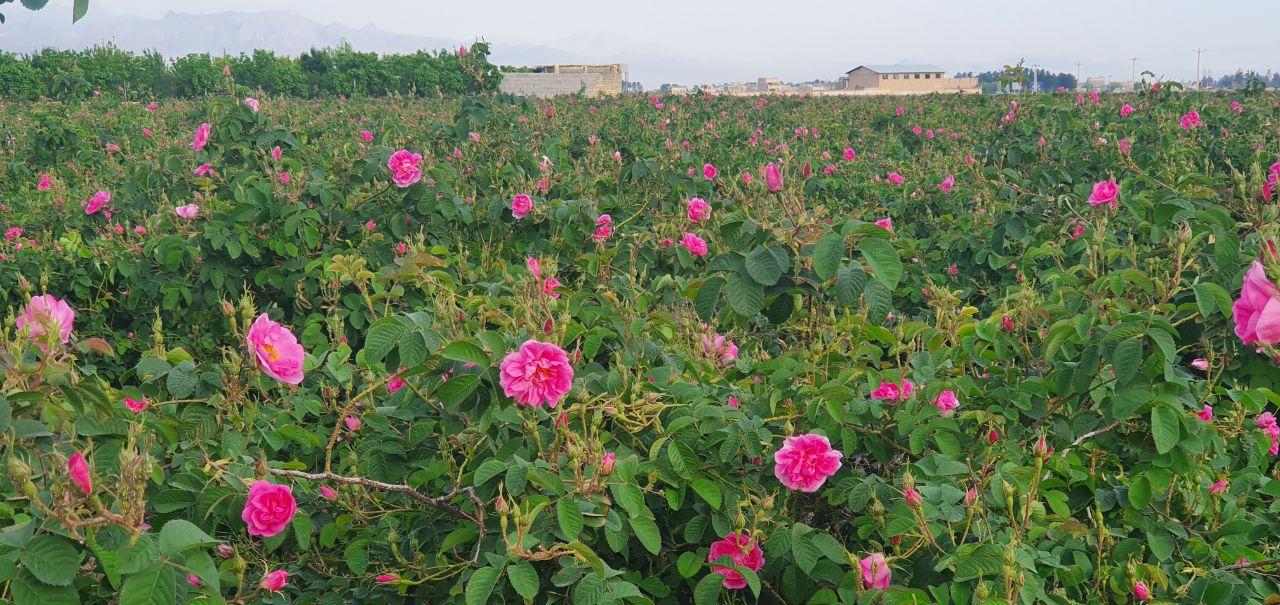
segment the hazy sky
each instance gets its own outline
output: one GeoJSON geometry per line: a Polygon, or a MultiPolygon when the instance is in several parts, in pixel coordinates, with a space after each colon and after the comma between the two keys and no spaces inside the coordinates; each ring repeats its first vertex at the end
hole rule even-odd
{"type": "Polygon", "coordinates": [[[1191,78],[1195,69],[1195,48],[1203,48],[1202,69],[1218,75],[1240,68],[1280,69],[1280,39],[1274,32],[1280,17],[1280,2],[1273,0],[1196,1],[1192,0],[922,0],[879,1],[851,0],[647,0],[626,3],[603,0],[457,0],[449,2],[400,0],[186,0],[176,5],[170,0],[91,0],[90,19],[96,9],[155,18],[170,10],[191,13],[234,11],[292,10],[314,20],[361,27],[367,24],[392,32],[469,39],[483,36],[499,48],[503,42],[533,44],[616,60],[631,55],[644,58],[646,85],[664,81],[663,63],[686,77],[691,73],[708,82],[750,79],[768,74],[788,80],[829,79],[862,63],[933,63],[949,70],[998,67],[1021,57],[1048,69],[1073,72],[1080,61],[1083,74],[1125,79],[1130,73],[1129,57],[1139,57],[1138,67],[1166,77],[1191,78]]]}

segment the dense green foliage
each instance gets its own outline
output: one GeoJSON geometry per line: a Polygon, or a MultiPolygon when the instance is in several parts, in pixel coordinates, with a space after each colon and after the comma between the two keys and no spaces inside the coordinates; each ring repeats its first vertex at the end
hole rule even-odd
{"type": "Polygon", "coordinates": [[[360,52],[347,47],[311,50],[298,57],[278,56],[268,49],[232,57],[215,57],[206,53],[190,54],[169,61],[157,53],[134,54],[109,45],[79,51],[47,49],[26,56],[0,51],[0,99],[30,100],[42,97],[70,101],[105,95],[147,100],[160,97],[197,97],[216,91],[225,80],[223,69],[229,69],[239,84],[265,94],[306,97],[414,95],[425,96],[468,94],[495,90],[501,77],[496,68],[488,63],[488,45],[478,42],[465,52],[447,52],[380,55],[372,52],[360,52]]]}
{"type": "Polygon", "coordinates": [[[260,97],[260,112],[243,103],[253,92],[215,76],[216,95],[187,101],[8,102],[0,110],[0,218],[21,233],[1,243],[0,299],[12,315],[2,323],[0,598],[18,603],[556,603],[1074,603],[1129,602],[1139,581],[1161,602],[1258,603],[1278,590],[1280,484],[1268,437],[1254,419],[1280,405],[1278,366],[1232,334],[1232,300],[1277,217],[1276,202],[1258,196],[1280,148],[1275,94],[1219,96],[1152,91],[1079,103],[1075,94],[1014,97],[677,97],[513,101],[505,98],[312,100],[260,97]],[[555,409],[516,406],[499,385],[499,362],[529,338],[568,350],[574,387],[555,409]],[[773,456],[787,435],[826,434],[844,464],[816,493],[787,490],[774,475],[773,456]],[[290,328],[306,350],[305,378],[296,389],[266,377],[245,349],[244,330],[262,312],[290,328]],[[292,486],[299,510],[283,534],[252,538],[240,516],[249,484],[261,478],[292,486]],[[13,322],[30,297],[49,292],[77,311],[71,344],[34,347],[13,322]],[[740,530],[762,547],[764,564],[732,592],[708,562],[709,545],[740,530]],[[423,154],[421,182],[394,187],[387,158],[400,148],[423,154]],[[883,552],[893,575],[886,590],[865,588],[857,562],[883,552]],[[66,471],[73,452],[87,455],[95,493],[88,499],[66,471]],[[883,381],[915,383],[915,394],[896,404],[869,397],[883,381]],[[1086,203],[1095,181],[1119,182],[1118,208],[1086,203]],[[714,331],[738,345],[737,360],[702,345],[714,331]],[[713,207],[706,222],[690,223],[685,206],[696,196],[713,207]],[[281,593],[257,588],[266,570],[290,573],[281,593]],[[710,254],[695,257],[679,244],[687,231],[705,238],[710,254]],[[517,221],[510,206],[516,193],[533,196],[533,212],[517,221]],[[102,189],[112,200],[92,215],[80,203],[102,189]],[[782,187],[770,192],[760,168],[781,166],[782,187]],[[961,406],[945,416],[933,402],[948,389],[961,406]],[[192,131],[211,123],[208,146],[192,150],[192,131]],[[1179,118],[1194,109],[1205,126],[1183,130],[1179,118]],[[193,202],[200,213],[188,221],[173,210],[193,202]],[[150,402],[139,414],[125,408],[124,397],[150,402]],[[608,213],[611,232],[592,238],[608,213]]]}

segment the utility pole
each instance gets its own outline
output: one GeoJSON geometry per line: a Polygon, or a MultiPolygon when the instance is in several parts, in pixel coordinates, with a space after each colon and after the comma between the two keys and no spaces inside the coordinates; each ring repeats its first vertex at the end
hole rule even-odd
{"type": "Polygon", "coordinates": [[[1081,73],[1081,69],[1082,63],[1077,62],[1075,65],[1077,68],[1077,83],[1076,87],[1078,91],[1082,85],[1081,73]]]}
{"type": "Polygon", "coordinates": [[[1131,81],[1136,83],[1136,61],[1139,60],[1139,57],[1132,57],[1128,59],[1131,61],[1131,81]]]}
{"type": "Polygon", "coordinates": [[[1032,64],[1032,83],[1031,87],[1032,91],[1037,93],[1040,92],[1038,85],[1038,65],[1032,64]]]}
{"type": "Polygon", "coordinates": [[[1201,81],[1200,60],[1203,49],[1195,49],[1194,51],[1196,55],[1196,90],[1202,90],[1201,81]]]}

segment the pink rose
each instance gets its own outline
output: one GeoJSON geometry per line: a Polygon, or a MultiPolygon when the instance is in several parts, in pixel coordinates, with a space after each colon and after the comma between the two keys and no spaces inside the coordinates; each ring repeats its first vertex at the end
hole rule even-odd
{"type": "Polygon", "coordinates": [[[256,99],[252,98],[247,98],[242,102],[254,113],[258,113],[260,108],[260,103],[256,99]]]}
{"type": "Polygon", "coordinates": [[[955,179],[953,175],[949,175],[938,185],[938,189],[944,193],[949,194],[952,192],[954,185],[955,179]]]}
{"type": "Polygon", "coordinates": [[[355,416],[348,416],[344,418],[344,423],[347,429],[351,431],[357,431],[361,428],[362,424],[361,420],[355,416]]]}
{"type": "Polygon", "coordinates": [[[903,379],[900,385],[887,381],[882,381],[878,388],[870,394],[870,398],[879,400],[883,400],[889,403],[903,402],[911,398],[914,391],[914,385],[909,379],[903,379]]]}
{"type": "Polygon", "coordinates": [[[1208,404],[1204,404],[1201,410],[1195,413],[1196,417],[1203,421],[1208,422],[1212,421],[1213,415],[1213,407],[1208,404]]]}
{"type": "Polygon", "coordinates": [[[288,585],[288,573],[283,570],[275,570],[264,575],[260,583],[260,587],[270,592],[278,592],[288,585]]]}
{"type": "Polygon", "coordinates": [[[705,179],[709,180],[713,180],[717,177],[718,173],[717,168],[713,165],[707,162],[702,169],[702,173],[705,179]]]}
{"type": "Polygon", "coordinates": [[[180,217],[187,220],[192,220],[198,217],[199,207],[197,204],[186,204],[186,205],[175,207],[175,213],[180,217]]]}
{"type": "Polygon", "coordinates": [[[608,476],[615,470],[616,464],[616,456],[612,451],[602,456],[600,467],[600,474],[603,476],[608,476]]]}
{"type": "Polygon", "coordinates": [[[397,187],[406,188],[420,181],[422,174],[419,166],[423,156],[402,149],[392,154],[388,161],[388,167],[392,174],[392,180],[397,187]]]}
{"type": "Polygon", "coordinates": [[[1118,206],[1118,198],[1119,188],[1117,182],[1113,180],[1108,180],[1095,183],[1091,195],[1088,199],[1088,202],[1091,206],[1110,205],[1114,208],[1118,206]]]}
{"type": "Polygon", "coordinates": [[[842,453],[837,450],[833,450],[826,436],[810,433],[786,438],[783,446],[774,455],[775,464],[774,473],[776,478],[790,489],[811,492],[817,491],[825,482],[827,478],[833,476],[841,466],[842,453]]]}
{"type": "Polygon", "coordinates": [[[193,174],[199,176],[205,176],[212,171],[212,163],[205,163],[193,170],[193,174]]]}
{"type": "Polygon", "coordinates": [[[912,508],[918,508],[922,503],[922,497],[917,491],[909,487],[904,489],[903,493],[904,501],[912,508]]]}
{"type": "MultiPolygon", "coordinates": [[[[751,537],[744,532],[728,534],[724,539],[712,543],[708,556],[708,562],[713,563],[722,557],[730,557],[735,567],[744,567],[757,572],[764,566],[764,559],[762,550],[751,537]]],[[[724,576],[723,586],[727,589],[736,590],[747,587],[747,581],[735,568],[713,565],[713,572],[724,576]]]]}
{"type": "MultiPolygon", "coordinates": [[[[40,341],[44,335],[51,331],[55,331],[58,335],[58,341],[65,346],[69,341],[75,317],[75,312],[66,302],[51,295],[47,294],[41,296],[33,297],[25,307],[15,323],[19,329],[26,327],[28,336],[31,340],[40,341]]],[[[45,345],[39,341],[37,345],[43,349],[45,345]]]]}
{"type": "Polygon", "coordinates": [[[695,234],[686,232],[683,237],[681,243],[691,255],[702,257],[708,253],[708,248],[706,242],[701,238],[695,234]]]}
{"type": "Polygon", "coordinates": [[[511,208],[513,216],[518,220],[527,216],[532,209],[533,204],[531,196],[521,193],[514,196],[511,202],[511,208]]]}
{"type": "Polygon", "coordinates": [[[372,142],[374,137],[370,131],[366,130],[359,131],[359,135],[363,141],[367,143],[372,142]]]}
{"type": "Polygon", "coordinates": [[[111,200],[110,192],[105,190],[99,190],[91,197],[85,205],[85,215],[91,215],[96,213],[100,210],[111,200]]]}
{"type": "Polygon", "coordinates": [[[1180,125],[1183,130],[1190,130],[1202,125],[1200,118],[1200,116],[1197,111],[1192,110],[1183,115],[1180,119],[1180,125]]]}
{"type": "Polygon", "coordinates": [[[882,553],[874,553],[860,560],[861,575],[866,588],[883,590],[889,587],[892,575],[885,557],[882,553]]]}
{"type": "Polygon", "coordinates": [[[148,406],[148,402],[145,397],[135,399],[131,397],[125,397],[123,401],[126,408],[134,413],[142,413],[148,406]]]}
{"type": "Polygon", "coordinates": [[[1145,602],[1151,598],[1151,592],[1144,582],[1139,581],[1134,585],[1133,592],[1134,596],[1140,601],[1145,602]]]}
{"type": "Polygon", "coordinates": [[[1195,358],[1190,364],[1192,368],[1202,371],[1208,370],[1210,366],[1208,361],[1203,358],[1195,358]]]}
{"type": "Polygon", "coordinates": [[[943,390],[934,400],[935,405],[944,416],[950,415],[959,405],[958,399],[953,390],[943,390]]]}
{"type": "Polygon", "coordinates": [[[303,381],[303,366],[305,351],[291,332],[263,313],[255,321],[250,328],[246,338],[249,349],[253,354],[258,367],[267,375],[287,384],[297,385],[303,381]]]}
{"type": "Polygon", "coordinates": [[[528,340],[517,350],[507,355],[500,364],[500,384],[506,396],[511,397],[519,404],[534,407],[548,406],[553,409],[571,389],[574,373],[565,351],[555,344],[528,340]]]}
{"type": "Polygon", "coordinates": [[[274,484],[265,480],[259,480],[251,485],[246,502],[242,511],[242,520],[248,525],[248,533],[253,536],[272,537],[284,531],[291,521],[298,509],[290,487],[286,485],[274,484]]]}
{"type": "Polygon", "coordinates": [[[1245,275],[1240,296],[1233,305],[1233,317],[1235,324],[1235,333],[1245,345],[1253,344],[1270,345],[1280,342],[1280,291],[1268,278],[1261,262],[1255,260],[1245,275]]]}
{"type": "Polygon", "coordinates": [[[46,191],[51,189],[51,178],[49,174],[41,172],[43,173],[40,173],[37,188],[38,191],[46,191]]]}
{"type": "Polygon", "coordinates": [[[375,577],[375,582],[381,584],[385,584],[394,583],[399,581],[399,576],[392,574],[381,574],[375,577]]]}
{"type": "Polygon", "coordinates": [[[193,139],[189,146],[194,150],[199,151],[203,149],[209,141],[211,130],[211,123],[202,123],[194,132],[193,139]]]}
{"type": "Polygon", "coordinates": [[[900,185],[904,183],[904,178],[899,172],[893,172],[888,175],[888,179],[892,184],[896,185],[900,185]]]}
{"type": "Polygon", "coordinates": [[[274,160],[279,160],[282,156],[282,150],[280,146],[275,146],[270,153],[270,157],[274,160]]]}
{"type": "Polygon", "coordinates": [[[856,151],[852,148],[847,148],[843,150],[843,158],[848,161],[853,161],[856,157],[856,151]]]}
{"type": "Polygon", "coordinates": [[[1128,117],[1134,110],[1133,106],[1129,104],[1124,104],[1121,108],[1120,113],[1122,117],[1128,117]]]}
{"type": "Polygon", "coordinates": [[[764,167],[765,180],[766,186],[769,192],[777,192],[781,190],[784,185],[782,176],[778,167],[774,163],[770,162],[764,167]]]}
{"type": "Polygon", "coordinates": [[[333,489],[327,486],[322,485],[317,489],[322,497],[328,500],[336,500],[337,494],[333,489]]]}
{"type": "Polygon", "coordinates": [[[709,203],[700,198],[695,197],[690,199],[687,205],[687,215],[690,222],[695,223],[699,223],[708,219],[712,209],[709,203]]]}
{"type": "Polygon", "coordinates": [[[884,218],[878,220],[874,222],[875,225],[891,233],[894,231],[894,226],[891,218],[884,218]]]}
{"type": "Polygon", "coordinates": [[[1229,485],[1228,479],[1223,478],[1216,482],[1210,487],[1209,491],[1211,495],[1216,495],[1221,493],[1225,491],[1229,485]]]}
{"type": "Polygon", "coordinates": [[[68,475],[81,491],[86,495],[91,495],[93,490],[90,472],[87,461],[81,452],[76,452],[68,459],[67,466],[68,475]]]}

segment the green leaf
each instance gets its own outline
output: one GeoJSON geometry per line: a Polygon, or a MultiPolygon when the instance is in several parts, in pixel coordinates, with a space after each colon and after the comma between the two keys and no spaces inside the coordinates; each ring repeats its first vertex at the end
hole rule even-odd
{"type": "Polygon", "coordinates": [[[754,317],[764,308],[764,291],[762,286],[750,280],[744,278],[739,274],[734,274],[728,277],[726,291],[729,305],[737,313],[747,318],[754,317]]]}
{"type": "Polygon", "coordinates": [[[1152,498],[1151,487],[1150,483],[1145,476],[1138,476],[1129,484],[1128,495],[1128,499],[1131,506],[1135,509],[1140,511],[1146,507],[1150,502],[1152,498]]]}
{"type": "Polygon", "coordinates": [[[344,550],[344,560],[351,572],[357,575],[361,575],[365,573],[369,565],[368,540],[356,540],[348,544],[344,550]]]}
{"type": "Polygon", "coordinates": [[[407,331],[406,326],[399,318],[389,317],[380,320],[372,324],[366,333],[363,354],[364,361],[368,363],[379,363],[396,346],[407,331]]]}
{"type": "Polygon", "coordinates": [[[654,521],[644,516],[634,516],[630,518],[631,526],[636,537],[649,552],[655,555],[659,554],[662,545],[660,532],[654,521]]]}
{"type": "Polygon", "coordinates": [[[567,541],[574,541],[582,531],[584,524],[583,516],[575,501],[566,497],[557,502],[556,511],[559,526],[567,541]]]}
{"type": "Polygon", "coordinates": [[[812,572],[818,561],[821,554],[817,546],[812,539],[812,530],[801,522],[792,526],[790,539],[793,559],[799,568],[807,574],[812,572]]]}
{"type": "Polygon", "coordinates": [[[1111,361],[1115,371],[1118,383],[1122,385],[1127,384],[1137,373],[1141,365],[1143,353],[1142,340],[1131,338],[1121,342],[1114,350],[1111,361]]]}
{"type": "Polygon", "coordinates": [[[1233,303],[1230,294],[1222,287],[1215,283],[1209,282],[1201,282],[1194,285],[1193,289],[1198,307],[1202,316],[1208,318],[1217,310],[1225,317],[1231,317],[1233,303]]]}
{"type": "Polygon", "coordinates": [[[496,459],[489,459],[482,463],[474,472],[472,482],[477,486],[482,485],[492,478],[503,473],[506,469],[506,465],[502,462],[496,459]]]}
{"type": "Polygon", "coordinates": [[[694,307],[701,319],[707,323],[714,319],[716,309],[719,303],[720,295],[724,288],[725,280],[717,276],[706,280],[695,295],[693,301],[694,307]]]}
{"type": "Polygon", "coordinates": [[[465,605],[486,605],[501,573],[501,569],[493,567],[485,567],[475,571],[468,580],[465,590],[465,605]]]}
{"type": "Polygon", "coordinates": [[[540,586],[539,576],[531,564],[527,562],[522,561],[506,568],[507,577],[514,590],[524,599],[531,600],[537,596],[540,586]]]}
{"type": "Polygon", "coordinates": [[[1173,410],[1169,406],[1157,404],[1152,409],[1151,416],[1152,432],[1158,453],[1163,454],[1169,452],[1178,443],[1180,436],[1180,422],[1177,411],[1173,410]]]}
{"type": "Polygon", "coordinates": [[[165,555],[172,555],[196,547],[216,544],[217,540],[207,534],[197,526],[187,521],[180,519],[174,519],[165,523],[159,534],[159,540],[160,552],[165,555]]]}
{"type": "Polygon", "coordinates": [[[440,355],[445,358],[457,361],[468,362],[472,362],[483,368],[487,368],[490,364],[490,360],[483,350],[477,345],[468,341],[457,341],[450,344],[440,351],[440,355]]]}
{"type": "Polygon", "coordinates": [[[119,605],[172,605],[176,603],[176,574],[174,568],[166,563],[158,561],[139,572],[127,578],[124,582],[120,595],[119,605]]]}
{"type": "Polygon", "coordinates": [[[697,493],[714,509],[719,510],[721,506],[721,492],[715,483],[704,477],[697,477],[690,484],[693,489],[697,493]]]}
{"type": "Polygon", "coordinates": [[[459,404],[477,388],[480,378],[475,374],[463,374],[452,377],[438,386],[436,393],[442,401],[451,407],[459,404]]]}
{"type": "Polygon", "coordinates": [[[771,286],[777,283],[784,271],[778,258],[766,247],[758,246],[746,257],[746,265],[747,271],[752,280],[764,286],[771,286]]]}
{"type": "Polygon", "coordinates": [[[51,586],[41,582],[26,570],[21,570],[15,579],[10,583],[10,587],[13,605],[79,605],[80,601],[77,591],[71,586],[51,586]]]}
{"type": "Polygon", "coordinates": [[[22,549],[19,558],[25,568],[41,582],[55,586],[66,586],[71,584],[77,574],[82,558],[82,553],[69,541],[60,537],[49,535],[42,535],[34,538],[22,549]]]}
{"type": "Polygon", "coordinates": [[[858,247],[873,270],[875,277],[891,291],[897,286],[903,276],[903,267],[897,251],[889,241],[878,238],[864,238],[858,242],[858,247]]]}
{"type": "Polygon", "coordinates": [[[73,24],[85,16],[89,7],[89,4],[88,0],[74,0],[73,11],[73,24]]]}
{"type": "Polygon", "coordinates": [[[824,281],[828,280],[837,274],[845,252],[844,239],[842,234],[834,232],[829,232],[820,239],[813,249],[813,268],[817,276],[824,281]]]}
{"type": "Polygon", "coordinates": [[[687,480],[691,480],[698,474],[698,470],[696,457],[691,448],[683,443],[675,441],[671,441],[668,446],[667,451],[668,458],[673,468],[679,476],[687,480]]]}
{"type": "Polygon", "coordinates": [[[694,592],[694,601],[695,605],[714,605],[718,603],[719,597],[723,589],[724,575],[717,573],[711,573],[701,579],[695,587],[694,592]]]}

